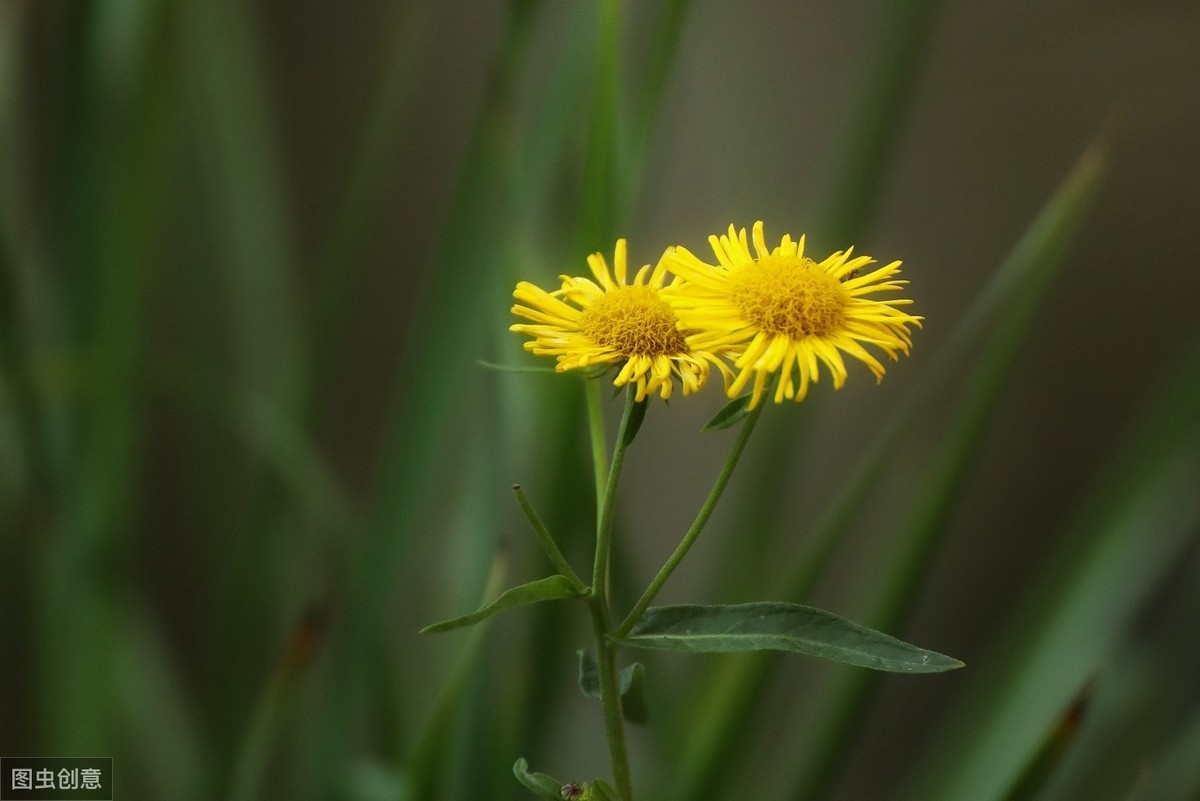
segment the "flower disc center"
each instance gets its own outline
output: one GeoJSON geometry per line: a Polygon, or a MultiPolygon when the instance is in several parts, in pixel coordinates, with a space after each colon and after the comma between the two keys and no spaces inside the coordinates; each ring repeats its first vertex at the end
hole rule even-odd
{"type": "Polygon", "coordinates": [[[786,335],[796,340],[811,335],[824,335],[836,330],[841,326],[849,297],[839,281],[821,268],[811,259],[770,255],[736,272],[730,279],[732,299],[744,318],[769,335],[786,335]]]}
{"type": "Polygon", "coordinates": [[[673,311],[652,286],[633,286],[616,287],[592,302],[581,314],[579,330],[599,345],[610,348],[626,357],[636,355],[650,356],[679,354],[686,350],[685,338],[677,329],[677,319],[673,311]]]}

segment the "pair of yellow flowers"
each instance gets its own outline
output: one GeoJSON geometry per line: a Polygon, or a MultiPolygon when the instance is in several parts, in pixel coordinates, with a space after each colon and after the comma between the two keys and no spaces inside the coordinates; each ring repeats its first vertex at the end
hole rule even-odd
{"type": "Polygon", "coordinates": [[[530,336],[524,347],[535,354],[557,357],[558,372],[600,365],[620,365],[614,385],[634,384],[638,402],[657,391],[665,400],[671,396],[675,377],[679,379],[684,396],[703,387],[713,365],[722,373],[729,397],[738,396],[753,378],[751,409],[759,404],[771,376],[778,373],[773,400],[802,400],[824,364],[838,389],[847,377],[843,353],[863,362],[880,381],[885,367],[863,345],[873,345],[893,360],[911,346],[909,325],[920,326],[921,318],[901,311],[909,299],[875,299],[873,294],[900,290],[907,282],[898,278],[899,260],[865,273],[863,269],[875,261],[867,256],[852,257],[852,248],[834,253],[819,263],[804,255],[804,236],[795,242],[786,234],[775,249],[767,249],[761,220],[752,228],[753,255],[744,229],[708,238],[717,262],[709,265],[682,246],[669,247],[652,270],[648,263],[628,283],[625,239],[616,241],[613,271],[599,252],[587,258],[594,278],[561,276],[561,288],[550,293],[526,281],[517,284],[513,314],[533,322],[512,325],[510,329],[530,336]]]}

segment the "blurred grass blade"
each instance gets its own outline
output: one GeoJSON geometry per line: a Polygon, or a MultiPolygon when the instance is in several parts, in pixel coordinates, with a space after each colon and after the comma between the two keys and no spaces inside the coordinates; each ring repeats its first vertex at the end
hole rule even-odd
{"type": "Polygon", "coordinates": [[[181,23],[179,41],[194,107],[190,110],[199,133],[208,210],[217,227],[216,243],[226,271],[241,379],[290,411],[298,401],[303,370],[298,323],[292,301],[296,297],[290,272],[293,258],[288,243],[292,241],[281,175],[279,136],[271,123],[269,95],[249,9],[234,0],[184,0],[177,5],[181,23]]]}
{"type": "Polygon", "coordinates": [[[232,801],[256,801],[265,796],[267,774],[279,739],[287,729],[297,701],[299,686],[313,660],[316,650],[321,646],[326,628],[322,613],[313,608],[291,634],[282,656],[268,676],[252,711],[243,736],[234,768],[228,798],[232,801]]]}
{"type": "MultiPolygon", "coordinates": [[[[414,797],[422,799],[438,797],[437,780],[447,753],[450,749],[449,742],[456,710],[463,704],[468,681],[472,673],[480,667],[479,659],[488,629],[487,625],[471,629],[458,651],[434,702],[429,718],[422,728],[406,759],[406,763],[414,797]]],[[[501,552],[494,557],[480,600],[495,597],[507,581],[507,562],[501,552]]]]}
{"type": "Polygon", "coordinates": [[[831,172],[824,184],[826,189],[814,233],[819,249],[843,249],[861,238],[875,216],[882,185],[890,165],[892,153],[903,131],[903,124],[935,31],[942,0],[905,0],[884,4],[878,26],[879,38],[868,52],[874,57],[856,94],[851,109],[838,128],[843,134],[832,139],[837,145],[830,160],[831,172]]]}
{"type": "Polygon", "coordinates": [[[1065,755],[1077,741],[1081,724],[1087,708],[1091,689],[1086,687],[1071,706],[1062,714],[1043,744],[1027,766],[1023,774],[1006,797],[1004,801],[1026,801],[1037,797],[1038,793],[1046,787],[1049,780],[1061,766],[1065,755]]]}
{"type": "MultiPolygon", "coordinates": [[[[782,598],[799,603],[808,597],[841,539],[926,402],[942,393],[975,340],[991,325],[992,357],[1020,346],[1024,324],[1055,273],[1056,260],[1096,191],[1103,172],[1103,139],[1087,151],[967,311],[851,473],[812,531],[803,556],[786,582],[782,598]],[[1008,323],[992,323],[998,315],[1008,323]]],[[[706,699],[690,715],[691,744],[681,760],[677,785],[682,800],[717,781],[720,775],[712,766],[725,762],[748,740],[748,727],[753,725],[754,700],[761,697],[777,655],[759,654],[717,666],[700,697],[706,699]]],[[[959,413],[955,433],[947,434],[940,461],[969,459],[984,420],[1001,387],[1005,366],[982,360],[976,372],[973,410],[959,413]]],[[[936,495],[927,494],[926,522],[934,522],[953,489],[947,482],[936,495]]],[[[943,471],[943,479],[948,482],[954,477],[943,471]]],[[[915,519],[908,530],[918,530],[915,519]]]]}
{"type": "Polygon", "coordinates": [[[52,521],[53,532],[38,543],[40,616],[35,628],[41,660],[37,673],[42,692],[39,722],[47,735],[43,747],[52,752],[99,753],[112,738],[113,710],[108,701],[112,688],[110,638],[116,629],[118,608],[111,566],[125,564],[132,525],[130,498],[136,497],[140,465],[139,430],[143,398],[139,365],[145,343],[145,296],[150,255],[161,231],[172,142],[169,132],[169,70],[150,68],[160,57],[168,13],[165,4],[148,2],[97,7],[81,28],[82,47],[71,78],[75,83],[73,117],[83,128],[72,133],[64,160],[64,213],[55,222],[62,240],[63,269],[72,276],[74,345],[88,371],[79,392],[65,404],[73,429],[60,473],[50,476],[53,489],[61,493],[52,521]],[[123,65],[131,67],[133,79],[121,83],[113,73],[123,65]]]}
{"type": "MultiPolygon", "coordinates": [[[[902,531],[896,536],[884,561],[885,571],[866,604],[869,611],[862,616],[874,626],[891,632],[900,629],[913,603],[964,486],[971,475],[971,467],[1027,339],[1033,318],[1057,273],[1066,251],[1098,191],[1105,170],[1110,142],[1107,130],[1086,150],[1072,174],[1014,248],[1010,258],[1025,263],[1030,280],[1023,284],[991,331],[956,409],[952,413],[945,432],[916,494],[917,500],[902,531]]],[[[818,725],[819,737],[809,752],[810,771],[800,784],[799,797],[824,793],[836,777],[877,683],[871,675],[855,675],[836,678],[837,688],[823,698],[828,717],[818,725]]]]}
{"type": "Polygon", "coordinates": [[[366,250],[381,219],[385,195],[396,166],[406,154],[404,144],[411,115],[407,114],[418,76],[417,66],[431,38],[427,7],[421,4],[395,4],[376,86],[347,174],[347,178],[325,238],[318,269],[318,307],[314,315],[313,337],[309,341],[316,387],[322,387],[333,355],[343,351],[348,316],[356,284],[360,283],[366,250]]]}
{"type": "Polygon", "coordinates": [[[619,97],[620,36],[620,0],[600,0],[597,33],[597,61],[593,103],[580,196],[582,200],[577,223],[578,236],[575,251],[581,253],[609,250],[616,234],[619,184],[624,154],[622,138],[624,130],[619,97]]]}
{"type": "Polygon", "coordinates": [[[1200,796],[1200,706],[1197,706],[1189,723],[1178,736],[1169,741],[1167,749],[1157,764],[1144,797],[1156,801],[1196,801],[1200,796]]]}
{"type": "Polygon", "coordinates": [[[648,61],[637,73],[636,90],[630,125],[630,143],[628,157],[619,176],[623,189],[620,196],[626,208],[634,202],[640,191],[643,175],[650,173],[644,167],[649,145],[662,107],[662,100],[676,56],[686,21],[693,5],[692,0],[666,0],[658,5],[658,17],[649,47],[645,48],[648,61]]]}
{"type": "Polygon", "coordinates": [[[512,85],[527,53],[531,14],[512,15],[490,75],[441,238],[432,274],[434,282],[422,292],[407,349],[396,366],[393,397],[384,430],[374,496],[377,500],[363,535],[349,559],[348,589],[350,610],[331,680],[336,688],[324,700],[322,741],[315,746],[314,763],[334,766],[349,745],[349,738],[366,705],[362,677],[369,671],[371,642],[378,636],[396,573],[406,553],[414,519],[436,474],[447,424],[461,410],[466,380],[478,380],[469,366],[475,355],[482,320],[491,319],[479,311],[505,276],[494,264],[495,241],[501,239],[505,214],[496,197],[504,184],[509,106],[512,85]],[[492,270],[475,269],[480,265],[494,265],[492,270]]]}
{"type": "Polygon", "coordinates": [[[1062,710],[1106,660],[1146,598],[1200,525],[1200,508],[1194,488],[1200,485],[1200,414],[1194,400],[1200,396],[1200,338],[1142,418],[1124,450],[1114,460],[1083,510],[1076,516],[1056,557],[1042,565],[1034,593],[1017,608],[1009,630],[971,686],[973,692],[954,712],[905,797],[930,801],[971,798],[987,801],[1003,798],[1024,770],[1062,710]]]}
{"type": "Polygon", "coordinates": [[[6,524],[9,513],[23,494],[28,480],[26,472],[27,457],[25,451],[25,439],[19,422],[14,396],[14,385],[10,371],[6,369],[6,360],[0,357],[0,531],[14,535],[19,526],[6,524]]]}
{"type": "Polygon", "coordinates": [[[199,801],[213,797],[212,778],[206,767],[211,764],[194,710],[190,709],[185,689],[180,683],[177,668],[169,659],[168,645],[142,609],[130,607],[122,612],[118,646],[113,649],[115,694],[124,730],[129,732],[131,752],[137,756],[137,765],[133,769],[153,797],[199,801]]]}

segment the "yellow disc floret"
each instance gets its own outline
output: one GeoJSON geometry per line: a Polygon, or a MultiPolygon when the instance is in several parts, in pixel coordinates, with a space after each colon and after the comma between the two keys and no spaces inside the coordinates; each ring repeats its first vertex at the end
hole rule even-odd
{"type": "Polygon", "coordinates": [[[579,324],[580,332],[600,345],[624,356],[672,356],[685,352],[687,348],[683,335],[678,331],[676,317],[673,311],[652,286],[621,286],[598,298],[581,313],[579,324]]]}
{"type": "Polygon", "coordinates": [[[730,298],[747,321],[769,335],[785,335],[797,340],[810,335],[824,336],[838,329],[842,324],[849,299],[840,281],[820,268],[811,258],[770,255],[731,275],[729,284],[730,298]]]}

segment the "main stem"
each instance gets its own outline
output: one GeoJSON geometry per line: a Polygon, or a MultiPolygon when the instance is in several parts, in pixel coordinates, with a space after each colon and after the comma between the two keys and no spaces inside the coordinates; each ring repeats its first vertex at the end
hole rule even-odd
{"type": "Polygon", "coordinates": [[[761,398],[759,405],[748,413],[736,440],[710,493],[684,537],[614,634],[614,638],[619,640],[625,637],[643,615],[658,593],[692,546],[705,526],[723,493],[765,405],[761,398]]]}
{"type": "Polygon", "coordinates": [[[611,534],[617,487],[627,444],[627,431],[636,403],[633,389],[627,387],[624,412],[618,431],[597,517],[596,548],[590,602],[590,608],[594,632],[600,695],[614,781],[617,789],[624,801],[632,801],[632,787],[623,721],[623,713],[617,675],[616,645],[610,641],[611,624],[608,593],[611,534]]]}

